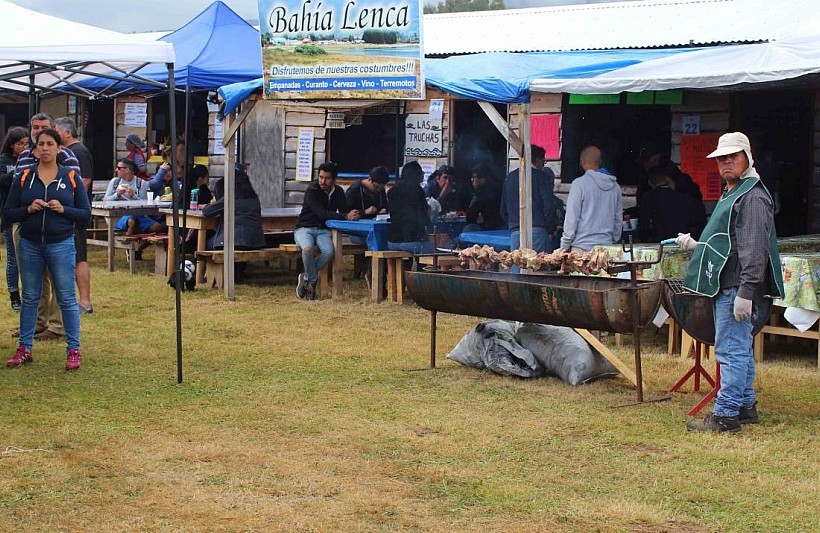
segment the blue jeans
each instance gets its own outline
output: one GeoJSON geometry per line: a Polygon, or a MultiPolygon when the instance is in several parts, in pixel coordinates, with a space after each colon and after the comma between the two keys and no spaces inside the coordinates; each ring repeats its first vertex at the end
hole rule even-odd
{"type": "MultiPolygon", "coordinates": [[[[532,227],[532,241],[533,249],[537,252],[546,252],[550,253],[554,250],[551,244],[549,235],[546,229],[542,227],[532,227]]],[[[511,246],[510,250],[513,251],[520,248],[520,229],[511,231],[511,246]]],[[[520,266],[514,265],[510,268],[510,272],[516,273],[520,272],[520,266]]]]}
{"type": "Polygon", "coordinates": [[[428,239],[427,241],[409,242],[396,242],[388,241],[388,249],[396,251],[404,251],[416,254],[425,253],[434,253],[435,250],[432,244],[428,239]]]}
{"type": "Polygon", "coordinates": [[[68,349],[79,349],[80,345],[79,328],[80,330],[79,309],[76,298],[75,285],[75,265],[76,255],[73,236],[60,242],[43,244],[20,238],[18,248],[18,255],[20,262],[25,267],[21,269],[22,283],[22,301],[20,317],[20,343],[31,349],[32,346],[45,269],[48,268],[52,278],[61,311],[68,349]]]}
{"type": "Polygon", "coordinates": [[[17,262],[16,253],[13,241],[13,227],[9,227],[2,230],[6,243],[6,250],[7,254],[6,273],[7,285],[9,292],[17,292],[19,288],[18,280],[19,276],[19,271],[17,262]]]}
{"type": "Polygon", "coordinates": [[[296,243],[302,249],[302,259],[305,273],[308,283],[315,286],[318,281],[318,272],[328,263],[332,260],[334,253],[331,235],[331,231],[327,229],[302,227],[296,229],[294,233],[294,239],[296,243]],[[317,258],[315,255],[315,247],[319,248],[320,254],[317,258]]]}
{"type": "MultiPolygon", "coordinates": [[[[551,253],[554,249],[551,244],[549,235],[546,229],[542,227],[532,227],[532,249],[538,252],[544,252],[551,253]]],[[[519,248],[520,248],[520,230],[516,229],[511,232],[511,252],[519,248]]]]}
{"type": "Polygon", "coordinates": [[[752,318],[739,322],[735,320],[733,310],[738,287],[723,288],[713,299],[713,305],[715,325],[715,352],[717,360],[720,364],[720,386],[714,406],[714,414],[721,417],[737,416],[741,407],[750,407],[755,404],[756,396],[753,386],[755,375],[755,365],[753,349],[753,323],[757,310],[753,309],[752,318]]]}

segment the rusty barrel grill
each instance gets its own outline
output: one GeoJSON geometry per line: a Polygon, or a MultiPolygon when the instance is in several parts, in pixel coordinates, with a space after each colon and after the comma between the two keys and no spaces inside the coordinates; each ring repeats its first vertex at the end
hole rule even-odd
{"type": "MultiPolygon", "coordinates": [[[[711,298],[695,293],[684,288],[682,280],[676,279],[665,279],[662,292],[662,302],[664,307],[673,319],[694,339],[704,344],[714,345],[715,337],[713,303],[711,298]]],[[[756,309],[753,326],[753,334],[757,334],[766,324],[771,310],[773,299],[765,298],[762,304],[756,309]]]]}
{"type": "MultiPolygon", "coordinates": [[[[650,323],[658,311],[661,299],[662,282],[637,279],[637,271],[657,263],[660,259],[653,261],[610,261],[609,273],[630,272],[630,279],[583,276],[561,276],[550,274],[503,273],[473,270],[453,271],[422,270],[405,272],[405,282],[414,302],[431,313],[431,367],[435,367],[436,347],[436,312],[441,312],[515,321],[539,323],[577,328],[632,334],[634,347],[637,400],[643,402],[640,343],[640,331],[650,323]]],[[[631,253],[631,245],[623,250],[631,253]]]]}

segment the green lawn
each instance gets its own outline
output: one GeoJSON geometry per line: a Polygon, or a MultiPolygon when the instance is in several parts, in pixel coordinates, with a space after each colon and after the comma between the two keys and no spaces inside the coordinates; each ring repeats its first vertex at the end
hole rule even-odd
{"type": "MultiPolygon", "coordinates": [[[[553,378],[526,381],[487,374],[446,361],[443,356],[479,319],[439,315],[439,368],[428,371],[429,313],[412,305],[372,304],[362,281],[346,281],[347,293],[343,299],[307,302],[294,297],[295,274],[271,275],[256,266],[251,284],[238,285],[236,302],[225,302],[217,291],[183,293],[184,383],[176,384],[174,294],[162,278],[147,275],[148,261],[131,277],[120,253],[116,273],[105,273],[103,251],[92,247],[94,314],[82,318],[83,369],[71,374],[64,372],[64,342],[36,343],[33,364],[19,369],[0,368],[0,386],[6,406],[0,413],[0,531],[498,531],[787,532],[820,530],[820,374],[816,367],[816,346],[782,342],[767,346],[767,362],[759,367],[761,425],[745,427],[738,435],[686,434],[686,413],[700,395],[675,394],[670,401],[622,407],[634,399],[634,391],[623,377],[572,388],[553,378]]],[[[647,397],[659,397],[691,363],[666,356],[665,336],[647,332],[644,337],[647,397]]],[[[16,327],[17,316],[7,307],[0,315],[8,358],[17,344],[8,334],[16,327]]],[[[614,351],[630,362],[629,346],[614,351]]]]}

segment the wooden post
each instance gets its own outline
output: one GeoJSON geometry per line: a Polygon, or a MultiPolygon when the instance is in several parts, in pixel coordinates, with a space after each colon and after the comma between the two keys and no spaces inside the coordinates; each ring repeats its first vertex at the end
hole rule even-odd
{"type": "Polygon", "coordinates": [[[533,248],[532,231],[533,226],[532,215],[532,201],[531,197],[532,185],[532,160],[530,138],[530,103],[520,105],[519,120],[519,131],[523,145],[523,157],[520,158],[519,189],[520,248],[533,248]]]}
{"type": "Polygon", "coordinates": [[[230,136],[222,141],[225,147],[224,187],[223,191],[224,197],[224,209],[223,213],[224,221],[224,252],[223,283],[224,295],[227,300],[235,301],[235,290],[234,277],[235,267],[234,263],[235,253],[235,208],[235,148],[234,141],[235,129],[231,128],[233,112],[224,116],[224,131],[229,132],[230,136]]]}

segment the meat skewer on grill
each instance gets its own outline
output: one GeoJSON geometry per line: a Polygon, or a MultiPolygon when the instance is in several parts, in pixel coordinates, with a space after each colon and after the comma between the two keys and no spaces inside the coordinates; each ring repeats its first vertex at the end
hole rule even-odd
{"type": "Polygon", "coordinates": [[[557,274],[564,275],[576,272],[583,274],[597,274],[609,267],[609,257],[607,252],[603,250],[598,250],[590,252],[572,252],[560,248],[551,253],[537,252],[533,250],[524,248],[509,252],[505,251],[497,252],[492,247],[475,245],[459,252],[459,257],[463,265],[473,262],[480,270],[488,270],[498,263],[508,267],[514,265],[531,270],[557,269],[557,274]]]}

